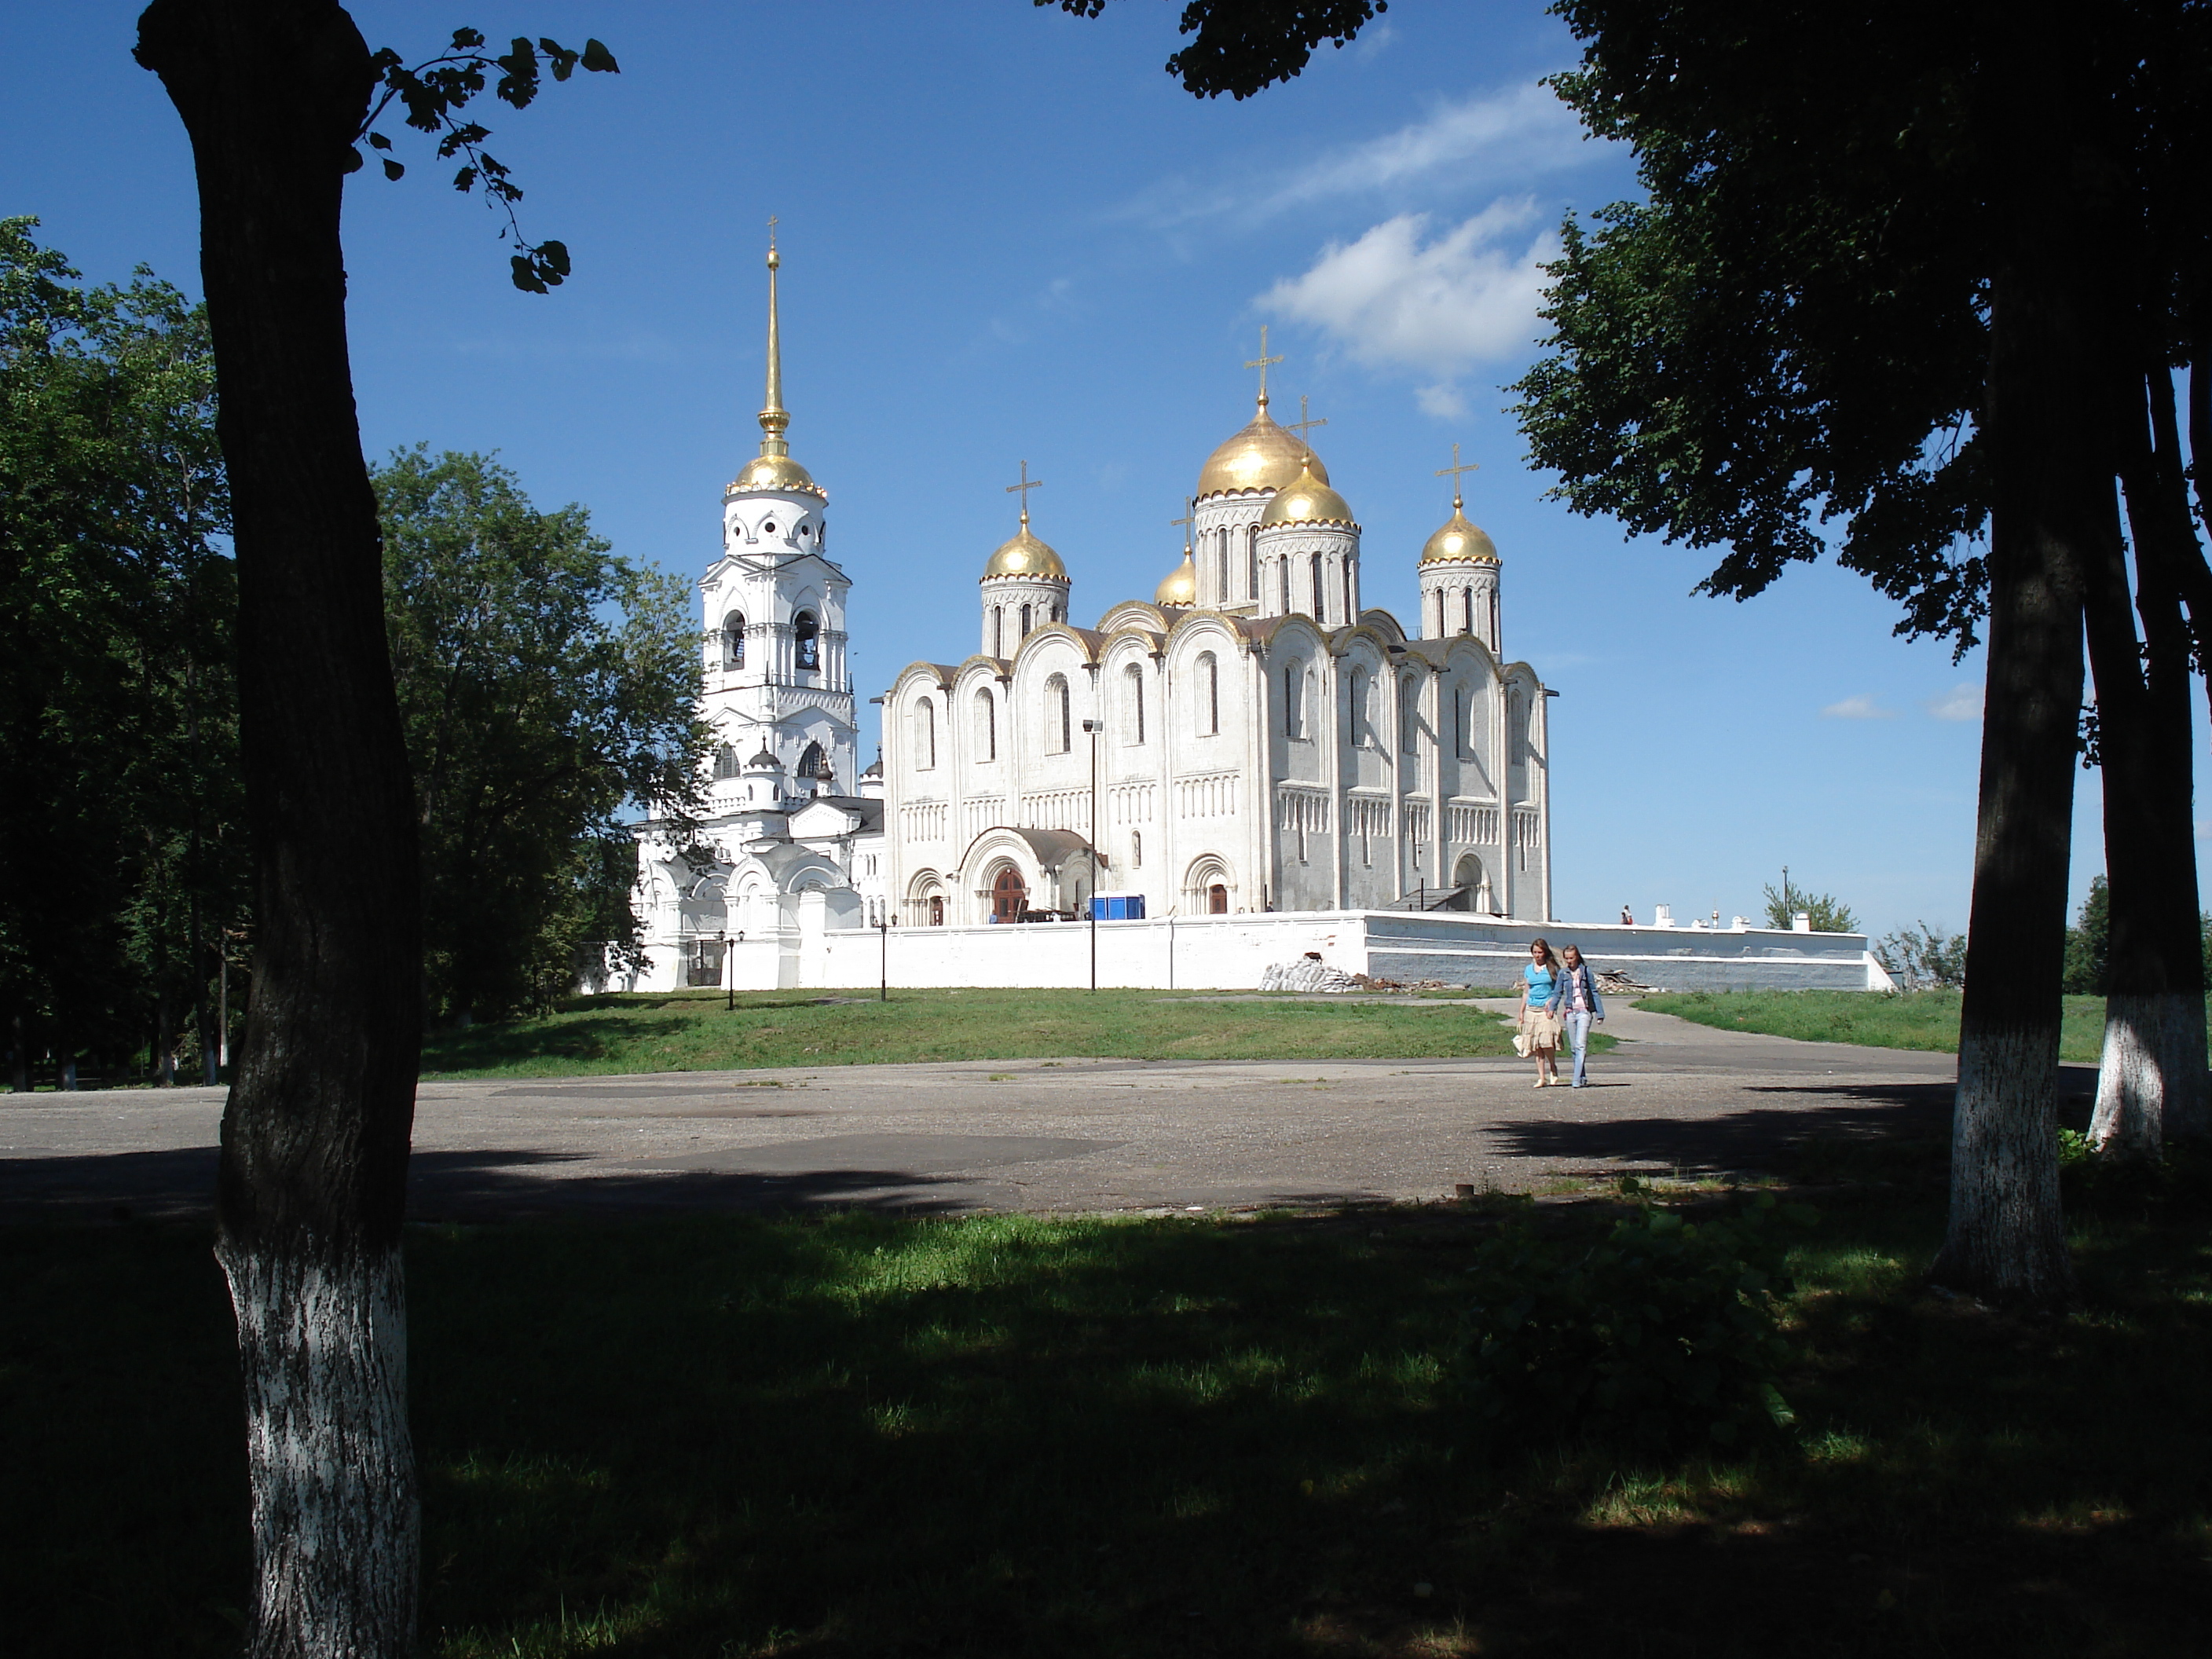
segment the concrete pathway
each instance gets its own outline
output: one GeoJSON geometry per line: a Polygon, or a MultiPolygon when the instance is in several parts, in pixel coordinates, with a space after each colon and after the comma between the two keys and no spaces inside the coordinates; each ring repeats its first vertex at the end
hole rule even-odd
{"type": "MultiPolygon", "coordinates": [[[[1505,1060],[1158,1063],[1123,1060],[1016,1060],[423,1084],[419,1093],[410,1213],[421,1219],[865,1205],[917,1212],[1152,1210],[1438,1198],[1461,1183],[1524,1191],[1565,1175],[1678,1170],[1686,1176],[1771,1167],[1792,1142],[1809,1134],[1850,1135],[1946,1122],[1955,1065],[1952,1055],[1826,1044],[1717,1030],[1616,1003],[1607,1025],[1622,1046],[1593,1062],[1591,1088],[1534,1090],[1530,1062],[1505,1060]]],[[[0,1219],[207,1213],[222,1091],[182,1089],[0,1096],[0,1219]]]]}

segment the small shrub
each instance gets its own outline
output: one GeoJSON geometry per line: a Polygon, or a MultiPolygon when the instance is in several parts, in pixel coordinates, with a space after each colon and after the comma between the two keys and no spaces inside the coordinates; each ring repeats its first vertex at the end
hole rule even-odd
{"type": "Polygon", "coordinates": [[[1778,1328],[1778,1296],[1788,1291],[1781,1226],[1810,1224],[1814,1212],[1760,1194],[1733,1215],[1692,1223],[1668,1211],[1646,1207],[1599,1242],[1547,1240],[1518,1228],[1485,1244],[1470,1270],[1475,1279],[1466,1396],[1478,1422],[1496,1435],[1580,1435],[1652,1450],[1713,1442],[1728,1445],[1792,1420],[1775,1382],[1793,1352],[1778,1328]]]}

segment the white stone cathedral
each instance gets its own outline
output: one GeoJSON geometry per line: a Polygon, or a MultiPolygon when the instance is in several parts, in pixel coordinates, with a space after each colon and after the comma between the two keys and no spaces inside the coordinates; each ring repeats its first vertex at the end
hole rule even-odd
{"type": "Polygon", "coordinates": [[[1018,532],[989,557],[981,579],[981,652],[957,665],[915,662],[898,675],[886,700],[884,743],[889,887],[902,925],[973,925],[1084,912],[1093,890],[1110,900],[1106,913],[1157,916],[1437,906],[1529,921],[1551,915],[1546,690],[1532,669],[1502,655],[1498,556],[1490,538],[1464,517],[1462,499],[1419,553],[1419,636],[1384,610],[1362,607],[1360,526],[1313,448],[1270,417],[1264,381],[1253,421],[1213,452],[1198,477],[1190,544],[1150,601],[1115,604],[1089,629],[1068,623],[1072,584],[1061,557],[1032,533],[1025,507],[1018,532]]]}
{"type": "MultiPolygon", "coordinates": [[[[1503,657],[1498,555],[1489,536],[1466,519],[1455,465],[1453,514],[1419,551],[1419,629],[1360,601],[1361,529],[1312,447],[1269,416],[1264,342],[1257,411],[1200,469],[1183,557],[1149,601],[1113,604],[1090,629],[1069,623],[1072,580],[1062,558],[1031,532],[1024,465],[1019,529],[984,565],[979,653],[957,664],[913,662],[884,696],[883,760],[860,776],[845,648],[848,577],[826,553],[825,493],[787,451],[772,248],[762,450],[724,493],[722,555],[702,576],[704,713],[717,733],[710,810],[696,842],[679,847],[661,824],[640,825],[639,896],[649,965],[635,987],[852,983],[831,936],[884,924],[899,929],[912,984],[915,927],[963,930],[1087,915],[1190,918],[1266,913],[1437,908],[1533,922],[1551,917],[1547,691],[1531,667],[1503,657]]],[[[989,935],[945,934],[947,951],[989,950],[989,935]]],[[[969,963],[945,982],[1000,984],[969,963]]]]}

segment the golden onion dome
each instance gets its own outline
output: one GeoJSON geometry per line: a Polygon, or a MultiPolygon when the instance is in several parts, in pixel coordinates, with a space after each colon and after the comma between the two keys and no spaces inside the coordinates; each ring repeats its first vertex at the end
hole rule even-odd
{"type": "Polygon", "coordinates": [[[1154,604],[1163,607],[1190,608],[1197,604],[1197,574],[1192,553],[1187,548],[1182,563],[1156,587],[1154,604]]]}
{"type": "Polygon", "coordinates": [[[1451,518],[1426,540],[1419,556],[1419,564],[1458,562],[1501,563],[1495,544],[1488,534],[1466,519],[1457,501],[1451,518]]]}
{"type": "Polygon", "coordinates": [[[1297,435],[1272,421],[1263,396],[1254,421],[1213,451],[1201,471],[1195,494],[1200,499],[1221,494],[1280,489],[1297,477],[1302,466],[1310,465],[1317,481],[1326,485],[1328,475],[1320,460],[1297,435]]]}
{"type": "Polygon", "coordinates": [[[1352,510],[1342,496],[1313,474],[1313,459],[1310,455],[1296,477],[1277,492],[1261,515],[1260,526],[1320,523],[1353,524],[1352,510]]]}
{"type": "Polygon", "coordinates": [[[807,494],[826,501],[826,492],[812,480],[806,470],[787,454],[763,453],[750,459],[726,490],[726,497],[750,492],[769,491],[807,494]]]}
{"type": "Polygon", "coordinates": [[[982,580],[1021,576],[1064,581],[1068,578],[1065,565],[1056,551],[1030,532],[1025,513],[1017,535],[997,548],[988,562],[982,580]]]}

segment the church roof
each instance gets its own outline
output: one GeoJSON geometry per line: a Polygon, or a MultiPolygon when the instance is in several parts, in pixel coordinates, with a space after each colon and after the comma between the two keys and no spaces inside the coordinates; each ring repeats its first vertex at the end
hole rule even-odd
{"type": "Polygon", "coordinates": [[[1455,498],[1452,517],[1426,540],[1419,556],[1420,565],[1455,562],[1501,563],[1494,543],[1487,533],[1465,519],[1460,501],[1455,498]]]}
{"type": "Polygon", "coordinates": [[[1024,511],[1017,535],[1002,544],[991,556],[981,580],[1013,576],[1024,576],[1064,581],[1068,578],[1065,564],[1055,550],[1030,532],[1028,514],[1024,511]]]}
{"type": "Polygon", "coordinates": [[[1154,605],[1164,607],[1188,608],[1196,605],[1196,571],[1192,552],[1186,548],[1181,564],[1158,584],[1154,598],[1154,605]]]}
{"type": "Polygon", "coordinates": [[[775,755],[764,745],[747,763],[747,770],[764,769],[781,771],[781,763],[775,755]]]}
{"type": "Polygon", "coordinates": [[[1313,474],[1314,458],[1308,454],[1295,479],[1277,492],[1261,515],[1261,526],[1305,524],[1353,524],[1352,510],[1342,496],[1313,474]]]}
{"type": "Polygon", "coordinates": [[[1328,483],[1328,471],[1303,440],[1273,421],[1267,412],[1267,399],[1263,391],[1253,421],[1214,450],[1202,469],[1194,494],[1201,499],[1221,494],[1279,489],[1295,480],[1304,465],[1310,464],[1318,483],[1328,483]]]}

